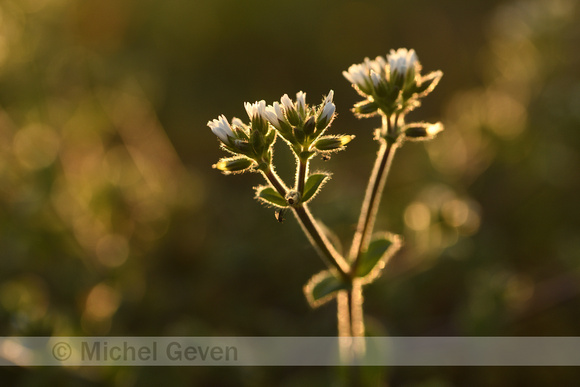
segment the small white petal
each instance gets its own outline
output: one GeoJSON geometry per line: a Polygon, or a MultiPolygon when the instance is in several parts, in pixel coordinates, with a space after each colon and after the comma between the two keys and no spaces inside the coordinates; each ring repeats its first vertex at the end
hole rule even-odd
{"type": "Polygon", "coordinates": [[[334,91],[332,90],[331,89],[326,97],[324,102],[325,104],[332,103],[334,94],[334,91]]]}
{"type": "Polygon", "coordinates": [[[396,51],[391,50],[387,58],[392,72],[397,72],[400,74],[404,74],[411,68],[415,66],[418,61],[418,57],[413,49],[409,50],[401,48],[396,51]]]}
{"type": "Polygon", "coordinates": [[[350,72],[344,71],[343,70],[342,74],[349,82],[353,84],[355,83],[353,78],[350,72]]]}
{"type": "Polygon", "coordinates": [[[267,120],[278,129],[280,129],[280,126],[277,115],[273,106],[267,106],[265,110],[264,114],[267,120]]]}
{"type": "Polygon", "coordinates": [[[266,102],[264,100],[260,100],[262,101],[256,102],[256,112],[261,118],[265,117],[266,106],[266,102]]]}
{"type": "Polygon", "coordinates": [[[225,143],[229,143],[229,137],[236,138],[225,116],[220,114],[219,118],[207,123],[212,131],[221,141],[225,143]]]}
{"type": "Polygon", "coordinates": [[[249,118],[252,119],[253,115],[253,105],[248,102],[244,102],[244,107],[246,111],[249,118]]]}
{"type": "Polygon", "coordinates": [[[240,128],[241,129],[245,128],[244,127],[243,121],[241,119],[234,117],[232,120],[232,125],[240,128]]]}
{"type": "Polygon", "coordinates": [[[273,106],[275,113],[277,117],[280,121],[284,121],[285,119],[285,117],[281,107],[279,103],[278,102],[274,102],[273,106]]]}
{"type": "Polygon", "coordinates": [[[332,103],[327,103],[324,107],[324,108],[321,114],[321,118],[326,121],[330,121],[335,111],[335,105],[332,103]]]}
{"type": "Polygon", "coordinates": [[[296,106],[297,110],[302,111],[306,110],[305,109],[305,101],[306,93],[305,93],[301,91],[299,92],[298,92],[296,96],[297,96],[296,101],[296,106]]]}
{"type": "Polygon", "coordinates": [[[382,78],[382,77],[373,70],[371,70],[370,75],[372,81],[375,88],[376,90],[379,86],[381,82],[382,78]]]}
{"type": "Polygon", "coordinates": [[[292,101],[287,94],[284,94],[281,98],[281,102],[285,109],[293,109],[294,107],[294,105],[292,101]]]}
{"type": "Polygon", "coordinates": [[[414,66],[417,61],[418,63],[418,58],[413,48],[408,52],[407,57],[407,62],[409,66],[409,67],[414,66]]]}

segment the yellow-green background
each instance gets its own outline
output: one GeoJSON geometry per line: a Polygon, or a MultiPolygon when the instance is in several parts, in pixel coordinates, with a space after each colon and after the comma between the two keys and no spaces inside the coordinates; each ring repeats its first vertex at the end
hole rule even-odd
{"type": "MultiPolygon", "coordinates": [[[[467,1],[381,1],[85,0],[1,0],[0,5],[0,335],[127,336],[326,336],[336,334],[334,303],[311,311],[302,295],[302,285],[323,266],[292,217],[278,225],[271,210],[254,201],[252,187],[262,183],[259,175],[223,176],[210,166],[224,155],[206,123],[220,114],[245,118],[242,102],[264,99],[269,103],[302,90],[312,104],[333,88],[338,115],[331,132],[356,135],[356,139],[328,162],[315,160],[313,168],[333,171],[333,179],[312,203],[312,211],[348,245],[377,147],[371,136],[378,119],[356,120],[348,110],[358,97],[340,73],[350,65],[400,47],[415,48],[426,72],[439,69],[445,73],[440,85],[408,119],[444,122],[446,129],[432,144],[406,144],[395,160],[377,226],[405,237],[407,246],[388,264],[383,277],[364,290],[369,335],[428,336],[576,336],[580,334],[580,50],[580,13],[575,0],[467,1]]],[[[0,368],[3,386],[319,386],[337,381],[335,370],[326,368],[0,368]]],[[[375,385],[412,386],[567,385],[580,376],[575,368],[431,368],[389,368],[375,385]]],[[[291,182],[293,158],[280,141],[276,146],[275,160],[282,177],[291,182]]]]}

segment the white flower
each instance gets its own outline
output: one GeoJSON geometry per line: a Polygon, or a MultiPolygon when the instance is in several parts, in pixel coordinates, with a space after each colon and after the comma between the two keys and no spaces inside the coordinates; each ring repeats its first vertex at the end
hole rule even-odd
{"type": "Polygon", "coordinates": [[[279,103],[278,102],[274,102],[273,106],[267,106],[265,112],[266,119],[273,125],[276,129],[281,130],[281,125],[280,123],[285,121],[286,119],[279,103]]]}
{"type": "Polygon", "coordinates": [[[208,122],[207,124],[215,135],[225,144],[230,144],[230,140],[236,137],[232,130],[230,125],[228,121],[224,115],[220,115],[218,118],[208,122]]]}
{"type": "Polygon", "coordinates": [[[245,126],[242,120],[238,118],[234,117],[233,119],[232,117],[232,123],[231,121],[232,126],[239,128],[243,130],[245,126]]]}
{"type": "Polygon", "coordinates": [[[292,101],[287,94],[284,94],[281,98],[281,102],[285,109],[288,110],[294,109],[294,105],[292,101]]]}
{"type": "Polygon", "coordinates": [[[324,101],[325,104],[328,104],[333,102],[333,98],[334,92],[333,90],[330,90],[324,101]]]}
{"type": "Polygon", "coordinates": [[[265,100],[261,100],[261,101],[251,104],[247,102],[244,103],[244,106],[249,117],[251,121],[255,120],[256,119],[261,119],[265,118],[266,106],[265,100]]]}
{"type": "Polygon", "coordinates": [[[306,105],[305,101],[306,93],[305,93],[301,91],[296,94],[296,110],[301,113],[299,114],[304,114],[306,110],[305,109],[306,105]]]}
{"type": "Polygon", "coordinates": [[[326,123],[325,127],[330,122],[335,112],[335,105],[332,103],[326,103],[324,107],[318,119],[319,119],[320,122],[324,122],[326,123]]]}
{"type": "Polygon", "coordinates": [[[370,77],[374,86],[375,90],[379,87],[383,78],[381,75],[373,70],[371,70],[370,73],[370,77]]]}
{"type": "Polygon", "coordinates": [[[366,61],[369,58],[366,58],[364,63],[358,64],[354,64],[349,67],[348,71],[343,71],[343,76],[350,82],[358,87],[362,91],[368,94],[370,94],[372,90],[369,89],[370,84],[369,81],[369,65],[366,61]]]}
{"type": "Polygon", "coordinates": [[[408,70],[414,67],[418,61],[417,55],[413,49],[409,50],[401,48],[396,51],[392,49],[387,57],[392,75],[396,73],[404,76],[408,70]]]}
{"type": "Polygon", "coordinates": [[[370,69],[376,73],[383,77],[386,77],[386,70],[387,62],[385,58],[378,55],[374,61],[370,61],[370,69]]]}
{"type": "Polygon", "coordinates": [[[316,121],[316,125],[317,129],[325,129],[329,125],[332,120],[334,116],[335,110],[335,106],[333,102],[332,103],[334,94],[333,90],[330,91],[324,100],[321,104],[318,110],[318,115],[316,121]]]}

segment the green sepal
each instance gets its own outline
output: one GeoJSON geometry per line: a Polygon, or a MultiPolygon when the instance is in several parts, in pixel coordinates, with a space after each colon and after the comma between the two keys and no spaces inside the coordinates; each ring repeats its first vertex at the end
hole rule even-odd
{"type": "Polygon", "coordinates": [[[264,139],[265,145],[267,148],[271,147],[274,142],[276,138],[276,131],[274,130],[270,130],[266,135],[264,139]]]}
{"type": "Polygon", "coordinates": [[[254,151],[256,155],[261,155],[264,149],[264,142],[263,135],[258,131],[254,131],[251,133],[250,140],[251,144],[254,151]]]}
{"type": "Polygon", "coordinates": [[[287,202],[274,188],[267,186],[260,186],[256,188],[256,199],[266,204],[271,205],[276,207],[280,207],[284,208],[288,206],[287,202]]]}
{"type": "Polygon", "coordinates": [[[421,85],[415,86],[415,92],[420,96],[418,97],[423,97],[430,93],[437,85],[441,79],[444,74],[440,71],[435,71],[426,75],[421,78],[421,85]]]}
{"type": "Polygon", "coordinates": [[[293,129],[293,136],[297,143],[302,144],[305,142],[306,138],[306,136],[304,132],[301,128],[297,127],[293,129]]]}
{"type": "Polygon", "coordinates": [[[303,288],[304,293],[311,307],[315,308],[320,306],[336,297],[339,290],[349,290],[351,286],[345,282],[328,270],[323,271],[318,273],[311,278],[303,288]]]}
{"type": "Polygon", "coordinates": [[[307,136],[309,136],[313,134],[316,129],[316,121],[314,116],[312,116],[304,123],[303,130],[304,134],[307,136]]]}
{"type": "Polygon", "coordinates": [[[355,275],[364,279],[362,283],[369,283],[379,277],[386,263],[402,246],[402,238],[398,235],[387,233],[385,233],[380,236],[372,240],[366,251],[361,254],[355,275]]]}
{"type": "Polygon", "coordinates": [[[304,187],[304,191],[302,195],[301,202],[306,202],[315,196],[321,187],[330,177],[330,175],[325,173],[317,173],[309,176],[306,181],[304,187]]]}
{"type": "Polygon", "coordinates": [[[285,109],[286,117],[292,126],[297,126],[301,124],[301,120],[299,115],[297,111],[293,108],[285,109]]]}

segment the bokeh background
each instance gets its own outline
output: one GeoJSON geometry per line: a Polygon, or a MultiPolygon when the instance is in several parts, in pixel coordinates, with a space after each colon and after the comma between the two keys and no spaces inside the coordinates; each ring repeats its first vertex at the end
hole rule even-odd
{"type": "MultiPolygon", "coordinates": [[[[331,130],[357,136],[347,149],[327,161],[316,160],[313,167],[333,172],[333,178],[310,208],[348,247],[376,150],[371,134],[379,119],[356,120],[348,110],[358,97],[340,73],[350,65],[400,47],[415,48],[426,71],[441,69],[445,74],[439,86],[408,119],[444,122],[446,130],[431,144],[407,144],[396,156],[377,227],[406,236],[406,247],[389,263],[382,278],[365,289],[368,334],[376,335],[421,336],[580,336],[580,7],[576,0],[304,1],[293,2],[213,0],[1,0],[0,5],[0,335],[237,336],[327,336],[336,334],[334,303],[311,311],[300,289],[310,276],[324,268],[293,218],[279,225],[271,210],[254,201],[252,187],[263,183],[259,175],[223,176],[211,167],[223,154],[205,122],[220,115],[244,117],[243,101],[272,100],[303,90],[312,104],[333,88],[339,116],[331,130]]],[[[336,382],[335,370],[324,368],[123,368],[5,368],[0,370],[3,386],[318,386],[336,382]]],[[[567,385],[580,377],[576,368],[406,367],[376,370],[375,385],[412,386],[567,385]]],[[[281,176],[289,181],[293,175],[292,157],[279,141],[274,155],[281,176]]]]}

